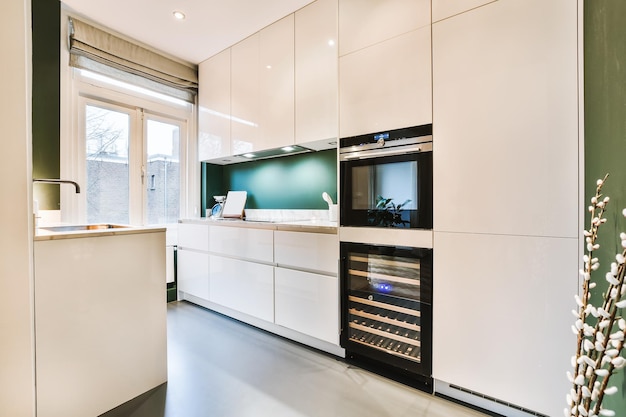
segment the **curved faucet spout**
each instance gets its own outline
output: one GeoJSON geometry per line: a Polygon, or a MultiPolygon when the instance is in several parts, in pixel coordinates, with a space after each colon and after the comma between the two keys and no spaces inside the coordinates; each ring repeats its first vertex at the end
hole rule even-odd
{"type": "Polygon", "coordinates": [[[56,179],[33,179],[33,182],[53,184],[70,184],[74,185],[76,192],[76,193],[80,193],[80,187],[78,183],[73,181],[68,180],[56,179]]]}

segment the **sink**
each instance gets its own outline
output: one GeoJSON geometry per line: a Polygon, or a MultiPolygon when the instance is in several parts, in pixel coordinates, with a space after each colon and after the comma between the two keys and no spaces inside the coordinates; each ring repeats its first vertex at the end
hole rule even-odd
{"type": "Polygon", "coordinates": [[[53,232],[65,232],[84,231],[88,231],[97,230],[98,231],[110,229],[127,228],[132,227],[127,225],[105,224],[89,224],[87,225],[70,225],[52,226],[40,227],[39,229],[48,231],[53,232]]]}

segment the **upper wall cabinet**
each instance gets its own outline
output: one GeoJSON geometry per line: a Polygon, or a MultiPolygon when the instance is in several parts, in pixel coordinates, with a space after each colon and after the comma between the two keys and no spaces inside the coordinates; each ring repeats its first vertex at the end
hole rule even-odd
{"type": "Polygon", "coordinates": [[[199,138],[198,146],[199,161],[231,155],[231,129],[230,114],[231,98],[230,91],[231,69],[231,51],[228,49],[199,64],[199,83],[202,87],[199,92],[198,98],[199,106],[198,122],[199,138]]]}
{"type": "Polygon", "coordinates": [[[294,143],[294,18],[293,14],[280,20],[232,47],[231,121],[232,149],[233,154],[239,154],[278,147],[294,143]]]}
{"type": "Polygon", "coordinates": [[[431,43],[431,30],[429,25],[344,56],[340,58],[340,81],[339,85],[340,117],[340,136],[343,137],[417,125],[432,123],[431,43]]]}
{"type": "MultiPolygon", "coordinates": [[[[338,53],[341,56],[392,38],[419,28],[427,26],[431,23],[430,0],[340,0],[339,5],[340,48],[338,53]]],[[[394,62],[398,62],[397,58],[394,62]]]]}
{"type": "Polygon", "coordinates": [[[432,0],[432,21],[436,22],[454,15],[459,14],[498,0],[466,0],[461,2],[457,0],[432,0]]]}
{"type": "Polygon", "coordinates": [[[304,143],[338,137],[338,101],[337,11],[338,7],[337,0],[317,0],[295,13],[295,143],[304,143]]]}
{"type": "Polygon", "coordinates": [[[265,149],[274,148],[294,143],[294,15],[292,14],[261,30],[259,34],[259,106],[260,140],[255,149],[265,149]]]}
{"type": "MultiPolygon", "coordinates": [[[[240,154],[257,149],[260,136],[259,129],[259,34],[257,33],[234,45],[231,49],[231,122],[232,154],[240,154]]],[[[205,89],[201,83],[200,88],[205,89]]]]}
{"type": "Polygon", "coordinates": [[[569,0],[507,0],[494,2],[433,24],[433,71],[434,189],[434,227],[436,231],[486,233],[577,238],[578,234],[578,165],[579,161],[578,126],[578,62],[577,3],[569,0]]]}

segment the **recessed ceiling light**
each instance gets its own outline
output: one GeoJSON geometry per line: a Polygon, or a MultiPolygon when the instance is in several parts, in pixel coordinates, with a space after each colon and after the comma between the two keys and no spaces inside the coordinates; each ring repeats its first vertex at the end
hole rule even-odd
{"type": "Polygon", "coordinates": [[[174,17],[179,20],[184,20],[186,17],[184,13],[178,10],[173,12],[174,17]]]}

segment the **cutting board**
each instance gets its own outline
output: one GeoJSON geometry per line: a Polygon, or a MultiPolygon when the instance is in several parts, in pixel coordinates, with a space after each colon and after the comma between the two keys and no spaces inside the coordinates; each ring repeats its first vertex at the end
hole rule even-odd
{"type": "Polygon", "coordinates": [[[242,218],[247,197],[247,191],[228,191],[225,204],[222,213],[222,218],[242,218]]]}

